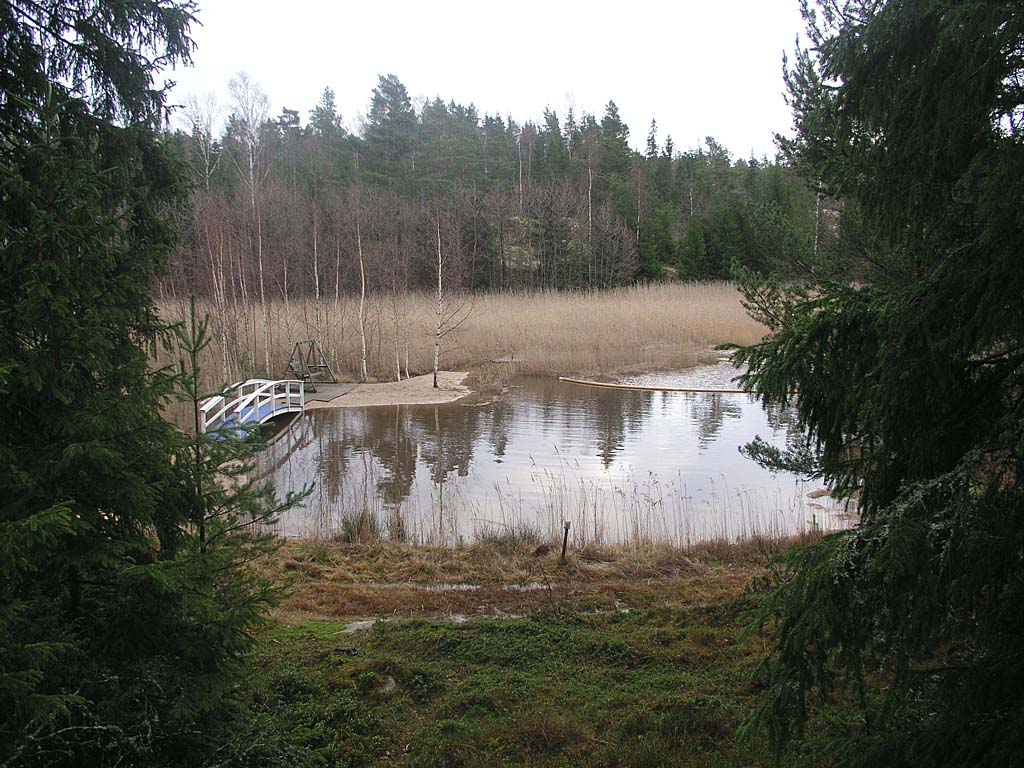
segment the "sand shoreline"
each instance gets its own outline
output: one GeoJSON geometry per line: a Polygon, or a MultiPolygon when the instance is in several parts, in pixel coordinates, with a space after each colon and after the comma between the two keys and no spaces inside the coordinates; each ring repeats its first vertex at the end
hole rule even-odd
{"type": "Polygon", "coordinates": [[[354,389],[330,401],[306,401],[306,411],[325,408],[342,408],[397,405],[424,405],[448,403],[456,401],[472,393],[471,389],[464,384],[465,379],[469,376],[469,372],[439,371],[438,376],[438,388],[432,387],[433,379],[432,373],[414,377],[401,381],[360,384],[354,389]]]}

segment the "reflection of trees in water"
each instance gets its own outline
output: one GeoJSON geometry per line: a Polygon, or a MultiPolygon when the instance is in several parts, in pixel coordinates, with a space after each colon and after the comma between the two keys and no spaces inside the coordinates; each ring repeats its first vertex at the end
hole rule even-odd
{"type": "Polygon", "coordinates": [[[651,393],[637,391],[596,389],[596,396],[591,398],[591,407],[582,410],[588,417],[588,426],[594,430],[597,435],[597,444],[598,454],[605,468],[610,467],[625,445],[627,435],[639,430],[650,413],[653,400],[651,393]]]}
{"type": "Polygon", "coordinates": [[[330,492],[329,484],[323,481],[323,457],[329,443],[328,435],[335,431],[332,420],[319,417],[313,413],[307,413],[296,418],[271,439],[266,447],[256,459],[253,479],[259,482],[272,481],[279,495],[291,492],[296,492],[312,484],[314,494],[301,506],[308,521],[315,528],[324,529],[329,527],[331,513],[330,492]]]}
{"type": "MultiPolygon", "coordinates": [[[[625,456],[642,460],[652,449],[636,438],[645,428],[659,445],[664,438],[683,439],[684,434],[704,448],[721,439],[728,421],[756,413],[760,406],[740,396],[624,391],[578,387],[536,378],[484,408],[459,405],[408,406],[311,411],[259,459],[260,478],[273,479],[282,492],[314,481],[317,487],[301,515],[284,522],[294,534],[316,529],[337,534],[351,517],[365,511],[390,537],[445,541],[456,541],[465,522],[506,515],[505,506],[496,513],[492,497],[490,478],[507,474],[509,520],[547,509],[544,504],[591,510],[595,532],[601,515],[627,514],[615,474],[612,480],[588,473],[610,470],[625,456]],[[485,459],[503,457],[511,450],[516,466],[473,465],[481,450],[485,459]],[[527,454],[536,456],[539,469],[534,478],[522,464],[527,454]],[[557,449],[557,461],[552,465],[551,450],[557,449]],[[469,476],[469,482],[452,482],[469,476]]],[[[795,409],[772,406],[758,422],[799,440],[795,409]]],[[[653,494],[649,510],[674,518],[653,494]]],[[[647,509],[646,490],[629,503],[647,509]]],[[[622,488],[649,488],[630,477],[622,488]]],[[[681,479],[678,493],[687,494],[681,479]]]]}
{"type": "MultiPolygon", "coordinates": [[[[404,535],[403,506],[413,493],[419,459],[423,460],[435,485],[443,485],[449,475],[468,476],[484,415],[481,409],[458,406],[420,407],[400,406],[390,407],[310,411],[300,419],[301,429],[293,428],[259,457],[257,477],[274,481],[280,488],[294,489],[313,482],[314,494],[304,507],[307,525],[329,532],[348,515],[384,510],[388,512],[387,526],[393,537],[404,535]]],[[[503,407],[496,413],[487,436],[495,447],[503,451],[514,412],[510,407],[503,407]]]]}
{"type": "Polygon", "coordinates": [[[468,476],[480,427],[481,417],[480,409],[448,405],[416,408],[411,411],[411,425],[416,433],[419,458],[426,464],[437,495],[433,502],[434,510],[430,520],[431,538],[438,540],[447,540],[457,531],[458,523],[455,517],[445,513],[446,485],[450,475],[456,474],[460,477],[468,476]]]}
{"type": "Polygon", "coordinates": [[[365,410],[364,434],[367,438],[365,446],[383,470],[383,475],[376,483],[377,494],[391,509],[396,507],[410,495],[416,472],[417,449],[416,442],[408,423],[409,419],[402,406],[390,408],[375,408],[365,410]]]}
{"type": "Polygon", "coordinates": [[[767,404],[763,406],[769,426],[774,430],[778,431],[784,429],[789,433],[800,432],[798,421],[798,415],[795,401],[788,403],[785,407],[776,402],[767,404]]]}
{"type": "Polygon", "coordinates": [[[411,419],[420,448],[420,457],[430,470],[431,479],[436,484],[444,482],[446,476],[456,472],[461,478],[468,475],[474,452],[475,444],[480,430],[481,412],[479,408],[469,408],[457,405],[444,405],[431,408],[416,408],[411,411],[411,419]]]}
{"type": "Polygon", "coordinates": [[[317,414],[316,422],[320,425],[316,432],[319,449],[316,461],[316,473],[321,489],[321,496],[325,495],[332,509],[339,507],[342,499],[352,451],[351,438],[345,439],[350,434],[358,434],[359,428],[348,430],[344,419],[332,419],[326,414],[317,414]]]}
{"type": "Polygon", "coordinates": [[[731,395],[695,393],[687,396],[690,403],[691,417],[696,425],[698,446],[702,449],[706,449],[714,442],[727,419],[739,419],[742,415],[743,409],[742,396],[731,395]]]}
{"type": "Polygon", "coordinates": [[[544,425],[559,423],[563,434],[572,434],[587,430],[595,436],[595,448],[604,468],[610,467],[623,448],[628,435],[639,430],[651,411],[653,400],[650,393],[637,391],[604,389],[567,384],[550,379],[540,381],[538,399],[542,412],[544,425]],[[581,418],[585,425],[583,431],[580,424],[581,418]]]}
{"type": "Polygon", "coordinates": [[[809,447],[806,435],[799,423],[799,418],[796,404],[794,399],[784,407],[777,403],[770,403],[763,406],[769,427],[775,431],[785,431],[785,438],[787,451],[800,453],[809,447]]]}
{"type": "Polygon", "coordinates": [[[313,440],[313,430],[311,420],[303,415],[298,415],[276,436],[270,441],[266,449],[260,452],[256,459],[255,470],[255,476],[257,480],[262,481],[271,480],[278,471],[288,463],[295,454],[307,448],[313,440]]]}
{"type": "Polygon", "coordinates": [[[510,428],[514,422],[515,410],[511,402],[507,399],[498,399],[490,405],[490,419],[487,430],[486,438],[495,457],[504,457],[508,442],[510,428]]]}

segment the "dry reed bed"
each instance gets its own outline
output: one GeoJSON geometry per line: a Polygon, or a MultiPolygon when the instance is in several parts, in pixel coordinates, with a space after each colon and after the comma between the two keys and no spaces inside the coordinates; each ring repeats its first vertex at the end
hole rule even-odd
{"type": "Polygon", "coordinates": [[[513,586],[553,580],[562,583],[645,580],[681,576],[697,576],[719,567],[760,569],[765,566],[770,558],[793,546],[820,540],[822,532],[810,532],[788,537],[756,537],[740,542],[710,542],[684,548],[661,543],[588,545],[583,547],[568,546],[565,563],[560,560],[560,542],[536,537],[495,537],[459,546],[442,546],[389,542],[357,544],[322,539],[280,540],[280,548],[262,564],[265,574],[283,578],[289,573],[298,581],[328,579],[335,582],[370,585],[390,584],[459,586],[472,585],[513,586]],[[541,572],[553,579],[537,579],[541,572]]]}
{"type": "Polygon", "coordinates": [[[739,544],[720,543],[684,549],[661,545],[570,548],[563,563],[557,549],[517,540],[491,540],[461,547],[414,546],[394,543],[355,545],[320,540],[283,543],[279,552],[259,565],[262,574],[289,588],[279,618],[290,620],[353,618],[392,616],[477,616],[523,614],[547,607],[577,610],[613,610],[664,602],[700,603],[738,596],[756,577],[766,574],[767,559],[794,544],[805,544],[818,539],[818,534],[781,539],[755,539],[739,544]]]}
{"type": "MultiPolygon", "coordinates": [[[[512,359],[516,373],[533,374],[568,373],[595,375],[642,369],[675,369],[699,363],[709,348],[722,343],[754,343],[762,337],[765,329],[746,315],[734,285],[725,282],[652,284],[597,292],[584,291],[488,294],[457,300],[468,314],[464,322],[443,341],[442,367],[451,370],[475,369],[497,359],[512,359]]],[[[212,343],[203,362],[210,383],[236,380],[252,375],[283,375],[294,341],[319,337],[330,361],[341,375],[355,379],[359,370],[358,297],[345,296],[316,303],[312,298],[275,301],[270,308],[271,371],[265,371],[262,311],[257,302],[231,304],[219,312],[212,304],[202,302],[199,311],[210,315],[212,343]]],[[[366,311],[368,366],[371,377],[394,380],[398,363],[413,375],[431,370],[435,297],[422,293],[396,299],[389,294],[369,296],[366,311]]],[[[182,321],[189,315],[187,301],[165,298],[158,307],[167,321],[182,321]]]]}

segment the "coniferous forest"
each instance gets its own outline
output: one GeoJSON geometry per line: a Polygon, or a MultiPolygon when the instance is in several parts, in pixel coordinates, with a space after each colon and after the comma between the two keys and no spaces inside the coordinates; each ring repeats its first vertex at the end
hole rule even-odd
{"type": "Polygon", "coordinates": [[[207,295],[228,293],[252,300],[354,291],[358,287],[357,237],[366,256],[367,281],[379,289],[396,281],[407,290],[430,287],[434,240],[439,218],[442,238],[458,262],[451,271],[464,290],[597,289],[656,279],[728,279],[734,264],[765,272],[782,253],[794,256],[834,229],[834,221],[821,226],[822,201],[782,158],[736,158],[710,136],[701,147],[680,148],[651,121],[643,154],[630,149],[631,130],[610,100],[601,115],[545,110],[541,122],[478,114],[474,106],[434,99],[415,109],[403,84],[393,75],[382,75],[370,98],[365,124],[358,136],[345,130],[328,87],[307,117],[287,108],[278,116],[268,115],[268,96],[243,72],[230,81],[228,104],[191,99],[183,112],[192,129],[170,136],[178,155],[187,161],[194,183],[189,209],[192,224],[164,289],[182,291],[190,284],[207,295]],[[217,133],[222,114],[228,115],[222,135],[217,133]]]}

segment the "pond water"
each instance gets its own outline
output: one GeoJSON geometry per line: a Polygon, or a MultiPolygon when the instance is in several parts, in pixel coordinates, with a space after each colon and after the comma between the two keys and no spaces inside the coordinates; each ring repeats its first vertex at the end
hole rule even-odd
{"type": "MultiPolygon", "coordinates": [[[[757,435],[780,447],[795,437],[792,411],[764,408],[750,395],[652,392],[595,388],[544,378],[523,378],[490,402],[313,410],[284,429],[257,461],[258,476],[273,480],[279,492],[314,486],[311,496],[279,521],[279,533],[293,537],[320,536],[354,538],[375,534],[419,542],[456,543],[484,536],[535,531],[545,536],[559,535],[566,520],[574,543],[656,540],[677,544],[786,535],[815,528],[833,529],[849,525],[849,516],[827,498],[809,499],[807,493],[820,487],[785,473],[770,473],[742,455],[737,448],[757,435]]],[[[638,377],[635,384],[727,388],[735,370],[725,362],[685,372],[638,377]]]]}

